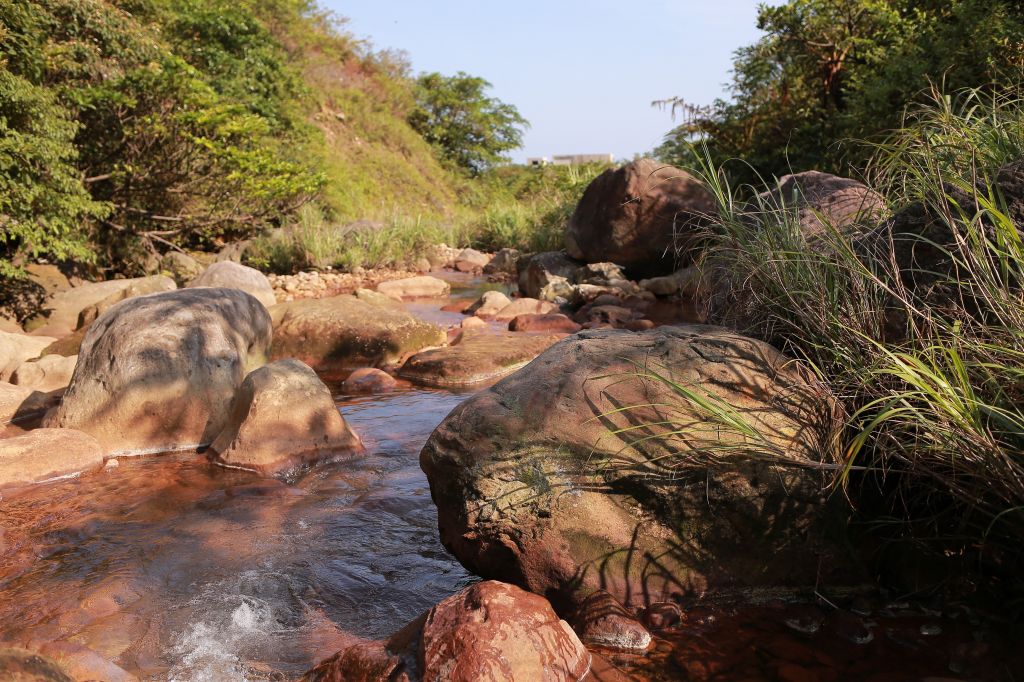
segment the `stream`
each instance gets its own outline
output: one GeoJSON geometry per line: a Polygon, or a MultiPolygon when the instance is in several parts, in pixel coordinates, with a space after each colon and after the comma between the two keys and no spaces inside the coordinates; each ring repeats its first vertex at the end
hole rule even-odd
{"type": "MultiPolygon", "coordinates": [[[[428,484],[418,465],[418,452],[436,425],[469,394],[401,386],[393,392],[360,398],[335,393],[339,408],[366,445],[366,454],[317,465],[283,482],[218,467],[193,453],[119,460],[118,466],[51,483],[3,493],[0,503],[0,641],[48,653],[87,648],[140,679],[189,682],[291,680],[354,640],[385,638],[441,600],[476,580],[440,545],[428,484]]],[[[813,638],[787,627],[793,610],[785,604],[736,610],[699,607],[688,614],[685,629],[660,639],[648,657],[605,656],[596,662],[652,680],[692,679],[895,680],[950,675],[950,658],[979,636],[969,619],[922,618],[920,611],[877,617],[870,644],[856,645],[828,624],[813,638]]],[[[456,324],[462,315],[441,310],[449,299],[407,305],[416,316],[444,325],[456,324]]],[[[452,298],[476,298],[483,284],[462,280],[452,298]]]]}

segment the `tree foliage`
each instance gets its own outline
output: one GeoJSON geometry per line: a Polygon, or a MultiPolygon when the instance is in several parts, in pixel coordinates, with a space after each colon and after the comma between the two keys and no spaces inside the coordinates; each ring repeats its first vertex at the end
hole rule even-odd
{"type": "Polygon", "coordinates": [[[843,173],[865,161],[869,151],[838,143],[851,139],[869,139],[899,126],[906,107],[924,100],[933,85],[951,91],[970,87],[1011,88],[1019,84],[1024,70],[1024,8],[1018,0],[792,0],[780,6],[761,6],[757,23],[765,36],[736,53],[730,99],[700,107],[678,97],[661,103],[683,113],[683,123],[669,133],[657,153],[668,162],[684,162],[690,140],[704,138],[717,161],[735,157],[745,159],[754,171],[768,175],[815,168],[843,173]]]}
{"type": "Polygon", "coordinates": [[[529,125],[514,106],[487,96],[486,91],[492,85],[484,79],[460,72],[453,76],[444,76],[438,73],[429,73],[419,76],[415,90],[417,105],[408,118],[410,125],[438,150],[442,157],[457,168],[476,174],[506,159],[506,153],[521,146],[523,131],[529,125]]]}
{"type": "Polygon", "coordinates": [[[296,74],[288,67],[283,51],[245,7],[216,0],[149,0],[120,3],[97,0],[0,0],[0,89],[0,124],[4,130],[0,186],[6,188],[0,269],[10,273],[19,258],[83,259],[85,242],[102,267],[135,275],[147,254],[252,233],[281,219],[316,193],[323,179],[293,154],[294,141],[306,133],[302,120],[289,109],[299,90],[296,74]]]}

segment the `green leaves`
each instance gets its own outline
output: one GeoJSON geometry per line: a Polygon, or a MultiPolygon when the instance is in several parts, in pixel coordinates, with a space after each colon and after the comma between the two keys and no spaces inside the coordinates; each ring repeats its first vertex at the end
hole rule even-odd
{"type": "Polygon", "coordinates": [[[409,123],[425,140],[438,149],[442,157],[457,168],[476,174],[505,159],[505,153],[521,146],[523,130],[529,125],[514,106],[486,96],[485,92],[491,85],[487,80],[461,72],[449,78],[438,73],[427,73],[418,78],[416,90],[417,107],[408,116],[409,123]]]}

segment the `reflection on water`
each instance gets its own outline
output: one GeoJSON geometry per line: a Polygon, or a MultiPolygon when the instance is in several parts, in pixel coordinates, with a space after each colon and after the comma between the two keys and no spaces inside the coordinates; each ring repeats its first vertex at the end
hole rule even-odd
{"type": "Polygon", "coordinates": [[[434,427],[463,397],[445,392],[413,390],[341,402],[344,414],[367,446],[366,455],[316,467],[286,484],[216,467],[192,454],[124,461],[115,469],[27,490],[0,501],[0,640],[37,647],[59,639],[87,647],[142,678],[182,680],[265,680],[298,674],[354,638],[382,638],[473,579],[439,544],[428,486],[418,466],[418,451],[434,427]]]}

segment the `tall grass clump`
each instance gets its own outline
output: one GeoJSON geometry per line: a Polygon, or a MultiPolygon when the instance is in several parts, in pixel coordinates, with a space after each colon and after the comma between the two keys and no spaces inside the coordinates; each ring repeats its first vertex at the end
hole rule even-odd
{"type": "Polygon", "coordinates": [[[706,161],[694,171],[717,198],[719,217],[707,231],[702,259],[709,319],[766,340],[807,363],[843,402],[849,418],[843,474],[837,478],[866,519],[877,523],[889,537],[917,541],[1011,583],[1024,558],[1020,541],[1024,534],[1024,245],[1021,238],[1024,203],[1024,174],[1007,166],[1024,158],[1024,101],[1019,97],[985,95],[972,90],[953,98],[939,96],[928,106],[908,114],[902,128],[876,147],[866,177],[888,202],[893,215],[837,227],[820,214],[821,231],[803,231],[795,208],[760,187],[732,187],[725,170],[706,161]]]}

